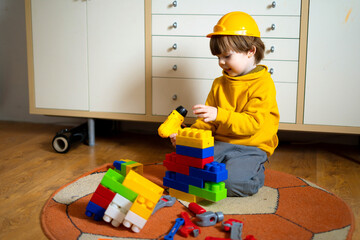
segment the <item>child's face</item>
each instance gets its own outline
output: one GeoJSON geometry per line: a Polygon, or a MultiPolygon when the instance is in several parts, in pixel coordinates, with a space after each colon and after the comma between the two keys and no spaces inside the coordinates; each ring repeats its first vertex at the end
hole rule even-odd
{"type": "Polygon", "coordinates": [[[241,53],[237,52],[231,50],[231,51],[227,52],[217,55],[219,61],[219,65],[228,75],[232,77],[244,75],[251,71],[251,70],[255,68],[253,53],[250,51],[247,53],[241,53]]]}

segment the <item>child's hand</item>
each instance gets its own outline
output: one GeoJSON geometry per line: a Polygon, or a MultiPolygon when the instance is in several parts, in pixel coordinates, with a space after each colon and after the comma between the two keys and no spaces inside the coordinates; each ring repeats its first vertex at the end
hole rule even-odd
{"type": "Polygon", "coordinates": [[[208,122],[215,121],[217,116],[217,112],[218,112],[216,107],[208,106],[200,104],[193,106],[193,113],[199,118],[203,118],[204,122],[208,122]]]}
{"type": "Polygon", "coordinates": [[[173,146],[176,147],[176,139],[177,133],[174,133],[169,136],[169,137],[173,146]]]}

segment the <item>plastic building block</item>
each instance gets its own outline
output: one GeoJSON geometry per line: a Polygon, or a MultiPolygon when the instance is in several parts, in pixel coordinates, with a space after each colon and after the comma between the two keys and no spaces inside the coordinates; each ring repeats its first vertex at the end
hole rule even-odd
{"type": "Polygon", "coordinates": [[[128,171],[132,170],[140,174],[141,175],[143,175],[143,164],[130,160],[126,159],[122,159],[118,161],[114,161],[114,163],[113,164],[116,169],[120,171],[121,175],[125,176],[130,172],[128,171]]]}
{"type": "Polygon", "coordinates": [[[200,178],[199,179],[196,175],[190,176],[179,173],[176,173],[176,181],[179,182],[189,185],[191,185],[201,188],[205,187],[204,186],[204,180],[200,178]],[[195,176],[197,177],[194,177],[195,176]]]}
{"type": "Polygon", "coordinates": [[[210,157],[214,155],[214,147],[210,147],[202,149],[179,145],[177,143],[176,148],[176,153],[182,155],[189,156],[197,158],[206,158],[210,157]]]}
{"type": "Polygon", "coordinates": [[[162,195],[164,189],[147,179],[141,175],[133,171],[130,171],[123,182],[123,185],[136,192],[140,194],[145,198],[153,202],[155,207],[156,204],[162,195]]]}
{"type": "Polygon", "coordinates": [[[141,175],[143,175],[143,164],[136,162],[131,164],[126,165],[126,174],[128,174],[131,170],[136,172],[141,175]]]}
{"type": "Polygon", "coordinates": [[[147,220],[151,215],[156,205],[155,203],[147,199],[141,195],[139,194],[132,206],[130,210],[141,217],[147,220]]]}
{"type": "Polygon", "coordinates": [[[164,239],[167,240],[173,240],[173,238],[176,233],[179,229],[184,223],[185,222],[183,218],[177,218],[174,225],[171,229],[169,233],[166,235],[165,235],[164,239]]]}
{"type": "Polygon", "coordinates": [[[204,239],[206,240],[230,240],[232,239],[223,238],[211,237],[209,236],[204,239]]]}
{"type": "Polygon", "coordinates": [[[204,200],[204,199],[194,195],[171,188],[169,188],[169,193],[171,196],[184,201],[190,202],[194,202],[196,203],[201,201],[204,200]]]}
{"type": "Polygon", "coordinates": [[[105,211],[105,209],[90,201],[89,201],[88,205],[87,205],[85,214],[89,217],[93,217],[94,215],[94,220],[99,221],[103,218],[105,211]]]}
{"type": "Polygon", "coordinates": [[[189,185],[185,183],[178,182],[176,179],[176,173],[171,171],[167,171],[165,172],[165,176],[163,179],[163,185],[170,188],[176,189],[180,191],[188,193],[189,191],[189,185]]]}
{"type": "Polygon", "coordinates": [[[112,200],[112,199],[110,200],[105,198],[98,194],[99,193],[94,192],[90,200],[92,202],[105,209],[108,207],[112,200]]]}
{"type": "Polygon", "coordinates": [[[176,163],[192,167],[203,169],[205,165],[205,164],[210,163],[214,161],[214,157],[212,156],[205,158],[197,158],[183,155],[179,155],[174,152],[173,155],[174,153],[173,159],[174,158],[176,163]]]}
{"type": "Polygon", "coordinates": [[[133,203],[119,194],[116,194],[114,198],[106,210],[104,214],[103,219],[105,222],[111,222],[111,223],[114,227],[118,227],[123,221],[126,215],[133,203]]]}
{"type": "Polygon", "coordinates": [[[212,137],[212,133],[210,130],[206,130],[193,128],[183,128],[185,129],[180,129],[176,138],[176,144],[179,145],[202,149],[215,146],[214,145],[214,137],[212,137]]]}
{"type": "Polygon", "coordinates": [[[182,164],[176,163],[175,158],[177,157],[176,153],[169,153],[171,154],[166,154],[165,158],[167,158],[163,161],[163,165],[167,168],[168,171],[178,172],[187,175],[189,175],[189,166],[184,165],[182,164]]]}
{"type": "Polygon", "coordinates": [[[113,192],[109,189],[100,184],[99,184],[96,190],[95,189],[95,193],[96,193],[109,200],[112,201],[116,194],[117,193],[113,192]]]}
{"type": "Polygon", "coordinates": [[[131,226],[132,231],[138,233],[143,228],[147,221],[147,220],[141,217],[130,210],[129,210],[125,217],[124,222],[123,220],[123,225],[128,228],[130,228],[131,226]]]}
{"type": "Polygon", "coordinates": [[[172,111],[165,121],[166,122],[162,123],[158,129],[158,134],[163,138],[168,138],[171,134],[176,133],[177,133],[180,128],[181,130],[181,124],[182,124],[187,113],[187,111],[184,107],[180,106],[179,107],[172,111]]]}
{"type": "Polygon", "coordinates": [[[134,202],[138,194],[125,186],[122,183],[124,179],[124,176],[114,170],[110,169],[109,169],[102,179],[101,184],[102,185],[117,193],[121,195],[127,199],[132,202],[134,202]]]}
{"type": "Polygon", "coordinates": [[[252,235],[247,235],[244,240],[256,240],[256,238],[252,235]]]}
{"type": "Polygon", "coordinates": [[[209,182],[205,182],[205,184],[204,188],[200,188],[190,185],[189,186],[189,193],[200,197],[214,202],[224,199],[227,197],[227,190],[225,187],[225,183],[223,182],[217,183],[209,182]]]}
{"type": "Polygon", "coordinates": [[[197,225],[205,227],[210,226],[212,226],[219,222],[221,222],[224,218],[224,216],[222,212],[217,212],[215,213],[211,211],[208,211],[202,214],[197,214],[196,217],[201,221],[196,222],[197,224],[197,225]]]}
{"type": "Polygon", "coordinates": [[[191,176],[195,176],[198,178],[204,179],[204,181],[217,182],[215,183],[221,182],[227,179],[228,177],[228,172],[224,163],[212,162],[205,165],[204,169],[201,169],[190,167],[189,171],[189,175],[191,176]]]}
{"type": "Polygon", "coordinates": [[[152,213],[152,215],[157,211],[162,208],[165,207],[170,207],[174,205],[176,201],[176,198],[174,197],[169,196],[171,195],[165,195],[163,196],[162,196],[156,205],[152,213]]]}
{"type": "Polygon", "coordinates": [[[188,209],[195,214],[201,214],[206,212],[207,211],[196,203],[195,202],[191,202],[188,206],[188,209]]]}
{"type": "Polygon", "coordinates": [[[188,213],[186,212],[181,212],[180,215],[184,220],[184,226],[179,230],[179,234],[184,237],[188,237],[190,234],[191,232],[194,237],[197,237],[201,232],[200,228],[193,223],[190,218],[188,213]]]}

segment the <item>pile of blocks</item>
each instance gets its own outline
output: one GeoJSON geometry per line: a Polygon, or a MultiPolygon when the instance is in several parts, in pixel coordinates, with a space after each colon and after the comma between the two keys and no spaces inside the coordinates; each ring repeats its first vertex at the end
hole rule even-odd
{"type": "Polygon", "coordinates": [[[214,160],[214,139],[210,130],[205,130],[190,128],[183,128],[185,129],[180,129],[176,138],[176,152],[171,153],[166,155],[166,158],[163,163],[167,170],[163,179],[163,185],[169,188],[169,194],[174,197],[190,202],[198,202],[204,199],[215,202],[226,198],[227,194],[227,190],[223,181],[227,180],[228,174],[225,164],[216,162],[214,160]]]}
{"type": "Polygon", "coordinates": [[[126,160],[115,161],[113,164],[116,169],[109,169],[104,176],[90,200],[86,209],[86,215],[98,221],[102,219],[107,222],[111,222],[114,227],[118,227],[122,223],[125,227],[130,228],[135,232],[139,232],[144,226],[151,215],[162,194],[164,189],[155,184],[142,176],[143,172],[143,165],[139,163],[126,159],[126,160]]]}

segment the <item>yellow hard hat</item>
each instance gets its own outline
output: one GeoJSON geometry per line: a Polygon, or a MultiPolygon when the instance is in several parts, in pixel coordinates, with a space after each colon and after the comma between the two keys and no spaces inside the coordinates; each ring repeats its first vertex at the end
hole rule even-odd
{"type": "Polygon", "coordinates": [[[258,27],[254,19],[248,14],[243,12],[237,11],[235,12],[231,12],[223,16],[214,27],[214,32],[207,35],[207,37],[210,37],[216,35],[240,35],[247,36],[260,37],[260,32],[258,27]]]}

